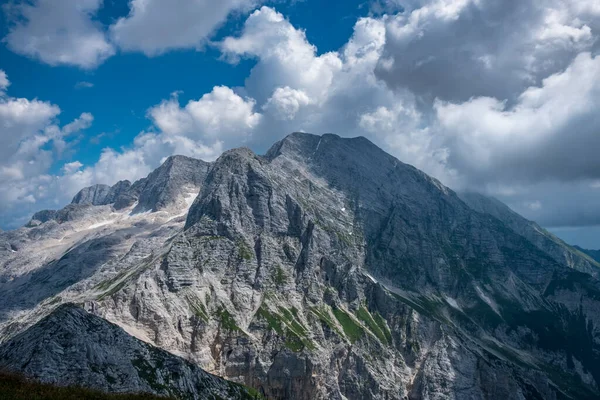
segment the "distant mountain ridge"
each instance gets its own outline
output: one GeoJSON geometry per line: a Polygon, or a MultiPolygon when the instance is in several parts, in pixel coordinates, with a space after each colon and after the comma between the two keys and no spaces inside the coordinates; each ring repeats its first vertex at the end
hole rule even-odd
{"type": "MultiPolygon", "coordinates": [[[[258,390],[273,399],[505,399],[509,398],[594,399],[600,397],[600,287],[597,262],[515,213],[497,200],[474,194],[457,194],[421,171],[394,158],[364,138],[345,139],[333,134],[317,135],[294,133],[273,145],[263,157],[246,148],[229,150],[211,163],[176,156],[141,181],[118,188],[94,187],[75,196],[74,203],[21,229],[0,234],[0,343],[9,343],[61,305],[71,301],[120,326],[136,338],[183,357],[210,372],[258,390]]],[[[65,359],[66,371],[74,364],[65,359]]]]}
{"type": "Polygon", "coordinates": [[[44,210],[34,214],[27,226],[32,226],[52,220],[61,223],[68,219],[71,212],[92,206],[112,205],[117,211],[134,205],[133,213],[148,211],[158,211],[173,205],[174,202],[184,194],[190,192],[195,193],[207,174],[210,164],[203,161],[183,156],[171,156],[158,168],[147,177],[139,180],[132,184],[127,180],[117,182],[113,187],[103,184],[97,184],[80,190],[74,197],[70,205],[61,210],[44,210]]]}
{"type": "Polygon", "coordinates": [[[589,273],[597,277],[600,272],[600,265],[599,260],[587,252],[576,246],[569,245],[534,222],[526,219],[515,212],[498,200],[494,198],[471,192],[472,193],[459,193],[459,195],[464,202],[476,211],[494,216],[504,223],[515,232],[525,237],[540,249],[548,253],[557,261],[565,264],[572,268],[589,273]]]}
{"type": "Polygon", "coordinates": [[[594,250],[584,249],[576,245],[577,246],[574,246],[576,249],[586,254],[590,257],[598,262],[600,262],[600,250],[594,250]]]}

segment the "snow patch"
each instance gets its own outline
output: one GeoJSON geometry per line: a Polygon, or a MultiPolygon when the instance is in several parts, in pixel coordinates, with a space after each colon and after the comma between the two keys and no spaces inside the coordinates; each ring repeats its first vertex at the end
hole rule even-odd
{"type": "Polygon", "coordinates": [[[480,287],[476,286],[475,287],[475,288],[479,297],[499,315],[501,315],[499,311],[499,309],[496,303],[483,292],[480,287]]]}
{"type": "Polygon", "coordinates": [[[460,311],[462,311],[461,307],[460,307],[455,299],[447,296],[444,296],[445,301],[452,307],[460,311]]]}
{"type": "Polygon", "coordinates": [[[367,272],[363,272],[365,276],[366,276],[374,283],[378,283],[378,281],[371,275],[367,272]]]}
{"type": "Polygon", "coordinates": [[[93,224],[83,228],[82,230],[89,230],[99,228],[113,223],[117,221],[117,219],[112,219],[114,220],[109,220],[93,224]]]}

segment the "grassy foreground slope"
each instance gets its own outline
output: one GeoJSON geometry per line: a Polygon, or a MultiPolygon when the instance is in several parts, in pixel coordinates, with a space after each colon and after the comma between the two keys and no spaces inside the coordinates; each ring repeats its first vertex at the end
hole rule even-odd
{"type": "Polygon", "coordinates": [[[79,400],[83,399],[90,400],[152,400],[166,399],[168,398],[156,396],[151,394],[109,394],[97,391],[79,387],[63,387],[42,383],[32,380],[20,375],[4,371],[0,371],[0,399],[5,400],[79,400]]]}

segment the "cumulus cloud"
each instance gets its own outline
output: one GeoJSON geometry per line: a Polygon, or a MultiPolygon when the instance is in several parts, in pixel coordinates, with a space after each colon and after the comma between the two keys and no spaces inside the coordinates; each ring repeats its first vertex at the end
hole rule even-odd
{"type": "Polygon", "coordinates": [[[87,69],[94,68],[116,52],[113,47],[108,41],[102,27],[91,20],[102,4],[102,0],[66,0],[62,1],[42,0],[37,0],[30,2],[8,3],[3,7],[10,23],[9,31],[4,41],[12,51],[34,58],[51,65],[73,65],[87,69]]]}
{"type": "Polygon", "coordinates": [[[342,62],[337,53],[332,52],[317,56],[315,46],[307,42],[305,32],[295,28],[285,19],[283,15],[268,7],[263,7],[250,15],[244,25],[242,33],[239,37],[228,37],[220,45],[221,49],[230,60],[235,61],[240,57],[259,58],[259,62],[253,69],[246,83],[246,89],[261,104],[269,98],[275,89],[287,87],[294,89],[302,88],[304,92],[312,101],[319,102],[326,94],[335,74],[342,69],[342,62]]]}
{"type": "Polygon", "coordinates": [[[231,89],[223,86],[213,87],[213,92],[204,95],[197,101],[190,101],[184,108],[180,108],[176,95],[169,100],[165,101],[149,110],[149,115],[157,127],[168,136],[187,135],[192,139],[224,140],[233,138],[239,141],[256,127],[260,120],[261,114],[253,112],[255,100],[242,98],[231,89]]]}
{"type": "MultiPolygon", "coordinates": [[[[170,1],[150,0],[129,0],[129,14],[118,19],[111,26],[104,26],[94,19],[104,0],[63,0],[59,1],[47,0],[16,0],[2,6],[10,26],[7,36],[3,40],[11,50],[17,53],[37,59],[49,65],[72,65],[87,69],[93,69],[115,54],[117,47],[124,51],[142,52],[148,56],[154,56],[175,49],[201,48],[206,44],[216,29],[224,23],[231,14],[250,11],[260,0],[221,0],[217,2],[206,0],[174,0],[170,1]]],[[[90,87],[85,81],[76,88],[90,87]]]]}
{"type": "Polygon", "coordinates": [[[596,154],[600,144],[600,117],[597,111],[600,106],[600,57],[582,52],[564,71],[545,78],[540,86],[533,86],[526,89],[519,95],[514,105],[508,106],[506,102],[487,97],[474,98],[464,103],[437,102],[435,108],[439,125],[440,145],[450,150],[449,165],[462,173],[470,184],[480,185],[486,182],[537,182],[547,180],[570,181],[600,178],[600,161],[596,154]]]}
{"type": "Polygon", "coordinates": [[[246,10],[253,6],[255,0],[222,0],[218,1],[202,0],[174,0],[166,2],[159,0],[130,0],[130,14],[120,19],[110,27],[110,33],[113,40],[125,51],[140,51],[149,56],[157,55],[171,49],[191,48],[203,46],[210,36],[219,25],[223,23],[231,12],[246,10]]]}
{"type": "MultiPolygon", "coordinates": [[[[281,14],[268,7],[263,7],[248,18],[239,36],[226,38],[220,45],[228,60],[236,61],[240,57],[256,58],[257,62],[246,81],[244,89],[249,96],[257,100],[257,105],[263,112],[263,118],[252,139],[255,147],[264,148],[287,133],[299,130],[321,133],[334,131],[345,136],[369,135],[380,143],[387,140],[389,135],[403,137],[417,127],[422,115],[415,109],[413,97],[407,92],[398,93],[391,90],[375,76],[374,71],[385,43],[385,26],[383,21],[375,18],[362,18],[357,21],[353,34],[346,45],[338,51],[319,54],[315,46],[308,42],[304,31],[296,28],[281,14]],[[385,124],[380,118],[393,119],[385,124]],[[388,110],[386,115],[382,116],[382,110],[388,110]]],[[[413,161],[420,149],[416,143],[409,148],[398,145],[399,152],[407,159],[413,161]]]]}
{"type": "MultiPolygon", "coordinates": [[[[55,182],[57,178],[49,174],[49,170],[54,164],[67,144],[69,136],[88,128],[94,119],[90,113],[84,113],[72,122],[61,127],[56,120],[61,111],[58,106],[42,100],[10,97],[8,94],[0,98],[0,128],[2,132],[0,138],[0,219],[5,225],[14,226],[15,221],[22,222],[28,214],[46,204],[64,201],[64,195],[56,187],[55,182]]],[[[75,165],[73,164],[64,170],[73,171],[75,165]]]]}
{"type": "Polygon", "coordinates": [[[485,0],[433,0],[420,2],[404,12],[388,18],[386,25],[387,39],[385,51],[376,73],[393,87],[409,89],[418,95],[431,100],[435,98],[452,101],[463,101],[475,96],[488,96],[511,100],[525,86],[538,84],[544,77],[564,69],[579,52],[592,49],[597,41],[594,31],[600,28],[596,7],[592,2],[577,0],[566,2],[559,0],[538,1],[532,0],[510,0],[501,2],[485,0]]]}

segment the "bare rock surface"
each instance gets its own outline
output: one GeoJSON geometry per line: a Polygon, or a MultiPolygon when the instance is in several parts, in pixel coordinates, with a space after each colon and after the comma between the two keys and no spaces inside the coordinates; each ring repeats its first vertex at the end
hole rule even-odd
{"type": "Polygon", "coordinates": [[[250,399],[254,398],[247,388],[208,374],[196,366],[167,352],[151,346],[129,335],[120,328],[73,305],[64,304],[32,327],[0,346],[0,366],[31,376],[43,382],[64,385],[82,385],[108,392],[125,393],[147,393],[193,399],[250,399]]]}

